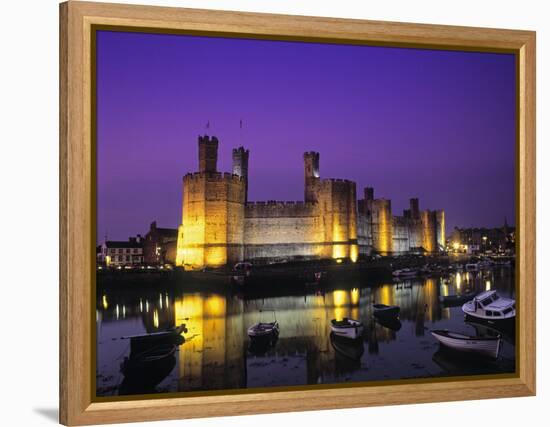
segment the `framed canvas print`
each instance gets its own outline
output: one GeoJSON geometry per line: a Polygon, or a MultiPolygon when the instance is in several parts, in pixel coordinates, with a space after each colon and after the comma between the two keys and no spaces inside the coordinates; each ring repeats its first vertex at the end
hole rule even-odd
{"type": "Polygon", "coordinates": [[[60,139],[61,423],[74,425],[534,395],[535,391],[535,33],[520,31],[77,2],[60,5],[60,139]]]}

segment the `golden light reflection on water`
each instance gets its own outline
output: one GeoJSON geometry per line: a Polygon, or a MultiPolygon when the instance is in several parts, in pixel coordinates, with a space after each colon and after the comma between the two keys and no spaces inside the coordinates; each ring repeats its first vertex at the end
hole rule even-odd
{"type": "Polygon", "coordinates": [[[200,388],[208,381],[208,389],[215,383],[223,380],[223,372],[216,372],[224,366],[226,358],[226,350],[234,347],[226,345],[226,298],[218,295],[210,295],[206,296],[196,293],[175,299],[174,307],[175,325],[185,323],[188,331],[185,335],[188,341],[185,351],[179,351],[179,374],[180,382],[187,388],[200,388]],[[203,367],[209,367],[208,371],[203,371],[203,367]]]}
{"type": "Polygon", "coordinates": [[[340,307],[347,304],[349,300],[349,296],[348,291],[342,290],[335,290],[332,295],[333,299],[333,305],[336,307],[340,307]]]}
{"type": "MultiPolygon", "coordinates": [[[[443,279],[415,280],[360,288],[359,286],[299,296],[270,297],[251,299],[216,294],[194,293],[173,296],[163,293],[144,294],[130,302],[123,300],[117,303],[117,295],[103,295],[98,301],[98,318],[102,328],[111,320],[138,315],[148,332],[185,323],[188,330],[185,334],[185,343],[177,350],[177,365],[171,377],[179,390],[200,390],[244,387],[252,371],[259,372],[255,367],[247,373],[247,363],[259,363],[263,356],[253,355],[248,347],[247,328],[258,321],[272,321],[272,309],[281,327],[280,335],[273,353],[269,353],[267,364],[272,359],[297,358],[304,362],[290,362],[287,369],[294,369],[294,363],[300,366],[294,373],[300,381],[315,382],[324,375],[333,375],[337,351],[330,342],[330,320],[347,317],[362,321],[366,330],[365,352],[387,355],[385,345],[390,344],[392,350],[399,350],[403,339],[429,339],[429,332],[439,321],[452,318],[453,325],[459,315],[461,326],[463,322],[460,310],[445,308],[439,303],[439,296],[458,294],[468,279],[468,272],[453,274],[443,279]],[[401,329],[396,331],[373,320],[372,301],[400,307],[401,329]],[[104,302],[110,307],[105,311],[104,302]]],[[[500,288],[500,276],[483,274],[471,276],[472,289],[480,291],[488,286],[500,288]]],[[[450,327],[449,322],[439,327],[450,327]]],[[[261,372],[270,371],[269,367],[261,372]]]]}
{"type": "Polygon", "coordinates": [[[159,314],[157,310],[155,309],[153,313],[153,324],[155,328],[158,328],[159,326],[159,314]]]}
{"type": "Polygon", "coordinates": [[[351,302],[354,306],[355,305],[359,304],[360,294],[360,292],[358,288],[353,288],[351,291],[351,302]]]}
{"type": "Polygon", "coordinates": [[[393,286],[388,284],[382,286],[379,290],[377,294],[377,298],[375,298],[375,302],[387,305],[393,305],[393,286]]]}

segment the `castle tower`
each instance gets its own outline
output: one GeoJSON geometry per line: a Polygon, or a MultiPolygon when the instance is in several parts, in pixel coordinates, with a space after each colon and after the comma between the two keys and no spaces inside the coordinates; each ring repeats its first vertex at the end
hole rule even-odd
{"type": "Polygon", "coordinates": [[[199,136],[198,140],[199,150],[199,172],[213,173],[217,171],[218,143],[218,139],[214,136],[210,139],[208,135],[204,135],[203,137],[199,136]]]}
{"type": "Polygon", "coordinates": [[[374,188],[372,187],[365,187],[364,190],[364,204],[365,202],[364,209],[365,213],[370,220],[372,213],[372,209],[374,198],[374,188]]]}
{"type": "Polygon", "coordinates": [[[420,219],[419,203],[419,199],[417,198],[411,198],[410,201],[410,215],[412,219],[420,219]]]}
{"type": "Polygon", "coordinates": [[[248,184],[248,167],[249,151],[242,147],[232,149],[233,173],[235,175],[237,175],[245,179],[245,203],[247,202],[248,184]]]}
{"type": "Polygon", "coordinates": [[[365,187],[364,190],[364,199],[367,200],[371,201],[374,200],[374,188],[372,187],[365,187]]]}
{"type": "Polygon", "coordinates": [[[434,211],[427,210],[421,212],[422,228],[422,246],[426,252],[432,253],[437,251],[437,227],[436,212],[434,211]]]}
{"type": "Polygon", "coordinates": [[[245,178],[229,173],[216,172],[218,140],[214,137],[199,137],[199,172],[186,174],[183,179],[183,195],[182,220],[178,233],[176,260],[176,265],[182,266],[186,269],[201,269],[205,267],[219,267],[241,261],[244,253],[243,240],[244,232],[245,178]]]}
{"type": "Polygon", "coordinates": [[[305,196],[304,198],[306,202],[317,202],[319,195],[319,152],[305,152],[304,155],[305,186],[305,196]]]}
{"type": "Polygon", "coordinates": [[[381,199],[376,199],[372,201],[372,237],[374,249],[384,255],[390,254],[393,250],[393,221],[391,204],[391,200],[381,199]]]}
{"type": "Polygon", "coordinates": [[[436,238],[439,251],[445,249],[446,243],[445,219],[445,214],[444,210],[438,210],[435,212],[436,220],[436,238]]]}

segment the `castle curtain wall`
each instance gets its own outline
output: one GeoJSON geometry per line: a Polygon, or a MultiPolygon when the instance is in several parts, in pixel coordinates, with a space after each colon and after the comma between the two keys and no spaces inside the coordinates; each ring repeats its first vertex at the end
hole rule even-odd
{"type": "Polygon", "coordinates": [[[322,221],[319,214],[319,205],[315,203],[293,202],[257,202],[247,204],[245,210],[244,243],[244,259],[253,259],[283,258],[300,256],[314,258],[321,256],[324,238],[322,221]]]}
{"type": "Polygon", "coordinates": [[[393,231],[393,238],[392,245],[393,253],[396,254],[404,253],[410,251],[410,237],[409,235],[410,221],[406,218],[399,216],[394,216],[392,225],[393,231]]]}

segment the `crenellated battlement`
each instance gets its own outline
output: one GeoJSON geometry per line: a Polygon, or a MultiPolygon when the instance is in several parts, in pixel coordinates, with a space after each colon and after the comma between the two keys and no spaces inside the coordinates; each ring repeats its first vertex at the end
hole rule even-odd
{"type": "Polygon", "coordinates": [[[340,183],[351,184],[355,184],[355,182],[347,179],[335,178],[326,178],[321,180],[324,184],[325,182],[330,183],[340,183]]]}
{"type": "Polygon", "coordinates": [[[319,152],[315,151],[307,151],[309,152],[304,152],[304,158],[311,157],[319,157],[319,152]]]}
{"type": "Polygon", "coordinates": [[[238,175],[227,172],[195,172],[193,173],[188,173],[183,177],[184,181],[197,181],[205,178],[209,181],[222,181],[241,182],[246,181],[246,178],[238,175]]]}
{"type": "Polygon", "coordinates": [[[262,206],[275,205],[279,206],[288,205],[303,205],[301,206],[308,205],[316,205],[319,203],[315,202],[293,201],[285,201],[270,200],[266,201],[259,201],[247,202],[247,206],[262,206]]]}

